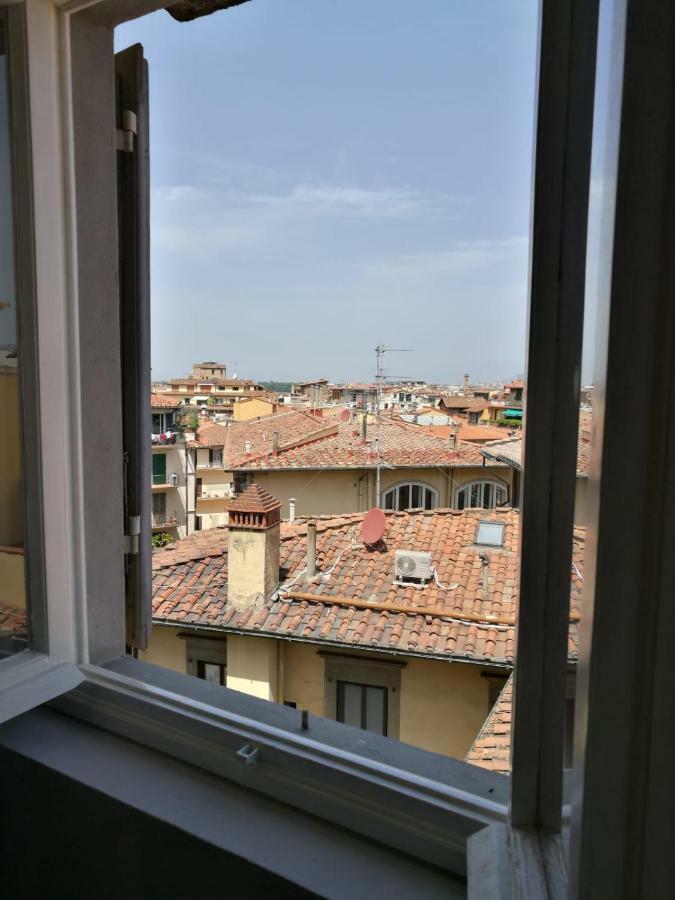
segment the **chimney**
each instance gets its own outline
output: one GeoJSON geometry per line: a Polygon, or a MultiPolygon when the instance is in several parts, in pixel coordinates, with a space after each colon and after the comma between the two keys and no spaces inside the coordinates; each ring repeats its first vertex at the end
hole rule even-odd
{"type": "Polygon", "coordinates": [[[449,435],[450,447],[452,450],[456,449],[457,443],[457,429],[453,428],[449,435]]]}
{"type": "Polygon", "coordinates": [[[228,576],[228,604],[239,610],[260,609],[270,600],[278,588],[280,540],[280,502],[257,484],[252,484],[229,508],[228,576]]]}
{"type": "Polygon", "coordinates": [[[289,498],[289,522],[292,523],[295,521],[296,511],[296,498],[289,498]]]}
{"type": "Polygon", "coordinates": [[[273,432],[272,437],[272,452],[277,455],[279,448],[279,432],[273,432]]]}
{"type": "Polygon", "coordinates": [[[250,441],[246,441],[244,447],[245,452],[248,456],[252,451],[252,445],[250,441]]]}
{"type": "Polygon", "coordinates": [[[367,412],[364,412],[362,418],[362,442],[366,444],[367,438],[367,412]]]}
{"type": "Polygon", "coordinates": [[[307,557],[306,564],[307,570],[306,575],[307,581],[313,580],[316,575],[316,541],[317,527],[315,522],[308,522],[307,529],[307,557]]]}

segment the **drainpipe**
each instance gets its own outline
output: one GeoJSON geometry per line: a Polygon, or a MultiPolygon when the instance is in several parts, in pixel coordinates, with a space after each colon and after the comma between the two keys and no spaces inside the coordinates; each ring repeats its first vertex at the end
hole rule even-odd
{"type": "Polygon", "coordinates": [[[483,591],[484,599],[488,599],[488,575],[489,559],[486,553],[482,552],[479,554],[482,564],[482,587],[483,591]]]}
{"type": "Polygon", "coordinates": [[[307,578],[310,582],[316,575],[316,522],[309,522],[307,526],[307,578]]]}
{"type": "Polygon", "coordinates": [[[296,515],[296,498],[289,498],[289,522],[294,523],[296,515]]]}

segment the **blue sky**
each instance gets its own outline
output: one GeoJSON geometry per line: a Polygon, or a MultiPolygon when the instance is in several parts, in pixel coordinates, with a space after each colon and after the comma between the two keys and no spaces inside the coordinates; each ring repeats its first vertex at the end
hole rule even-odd
{"type": "Polygon", "coordinates": [[[141,42],[150,65],[152,223],[153,378],[185,374],[194,360],[225,360],[241,377],[295,379],[321,376],[337,380],[372,378],[376,342],[412,348],[413,352],[389,362],[391,372],[441,382],[458,381],[466,371],[476,380],[510,377],[523,371],[537,28],[536,0],[419,0],[256,0],[189,24],[179,24],[162,11],[117,29],[117,49],[141,42]]]}

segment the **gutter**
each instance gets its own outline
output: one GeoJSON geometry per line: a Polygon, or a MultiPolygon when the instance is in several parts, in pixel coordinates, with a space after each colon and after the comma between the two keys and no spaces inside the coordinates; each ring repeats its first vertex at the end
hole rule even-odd
{"type": "MultiPolygon", "coordinates": [[[[202,625],[193,623],[176,622],[153,618],[152,625],[190,630],[230,634],[247,637],[259,637],[281,641],[302,643],[320,647],[334,647],[349,651],[375,653],[391,656],[400,656],[434,660],[449,663],[459,663],[510,670],[514,668],[515,661],[501,660],[491,660],[484,658],[475,658],[409,650],[405,651],[378,647],[368,644],[347,644],[343,642],[322,639],[321,640],[261,631],[254,631],[235,627],[202,625]]],[[[568,662],[576,664],[576,658],[571,658],[568,662]]]]}

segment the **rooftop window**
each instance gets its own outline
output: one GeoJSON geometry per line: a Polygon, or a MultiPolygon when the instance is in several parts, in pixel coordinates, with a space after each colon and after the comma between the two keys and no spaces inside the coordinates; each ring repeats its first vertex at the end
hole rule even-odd
{"type": "Polygon", "coordinates": [[[475,544],[482,546],[499,547],[503,547],[505,525],[499,523],[482,521],[477,525],[475,544]]]}

